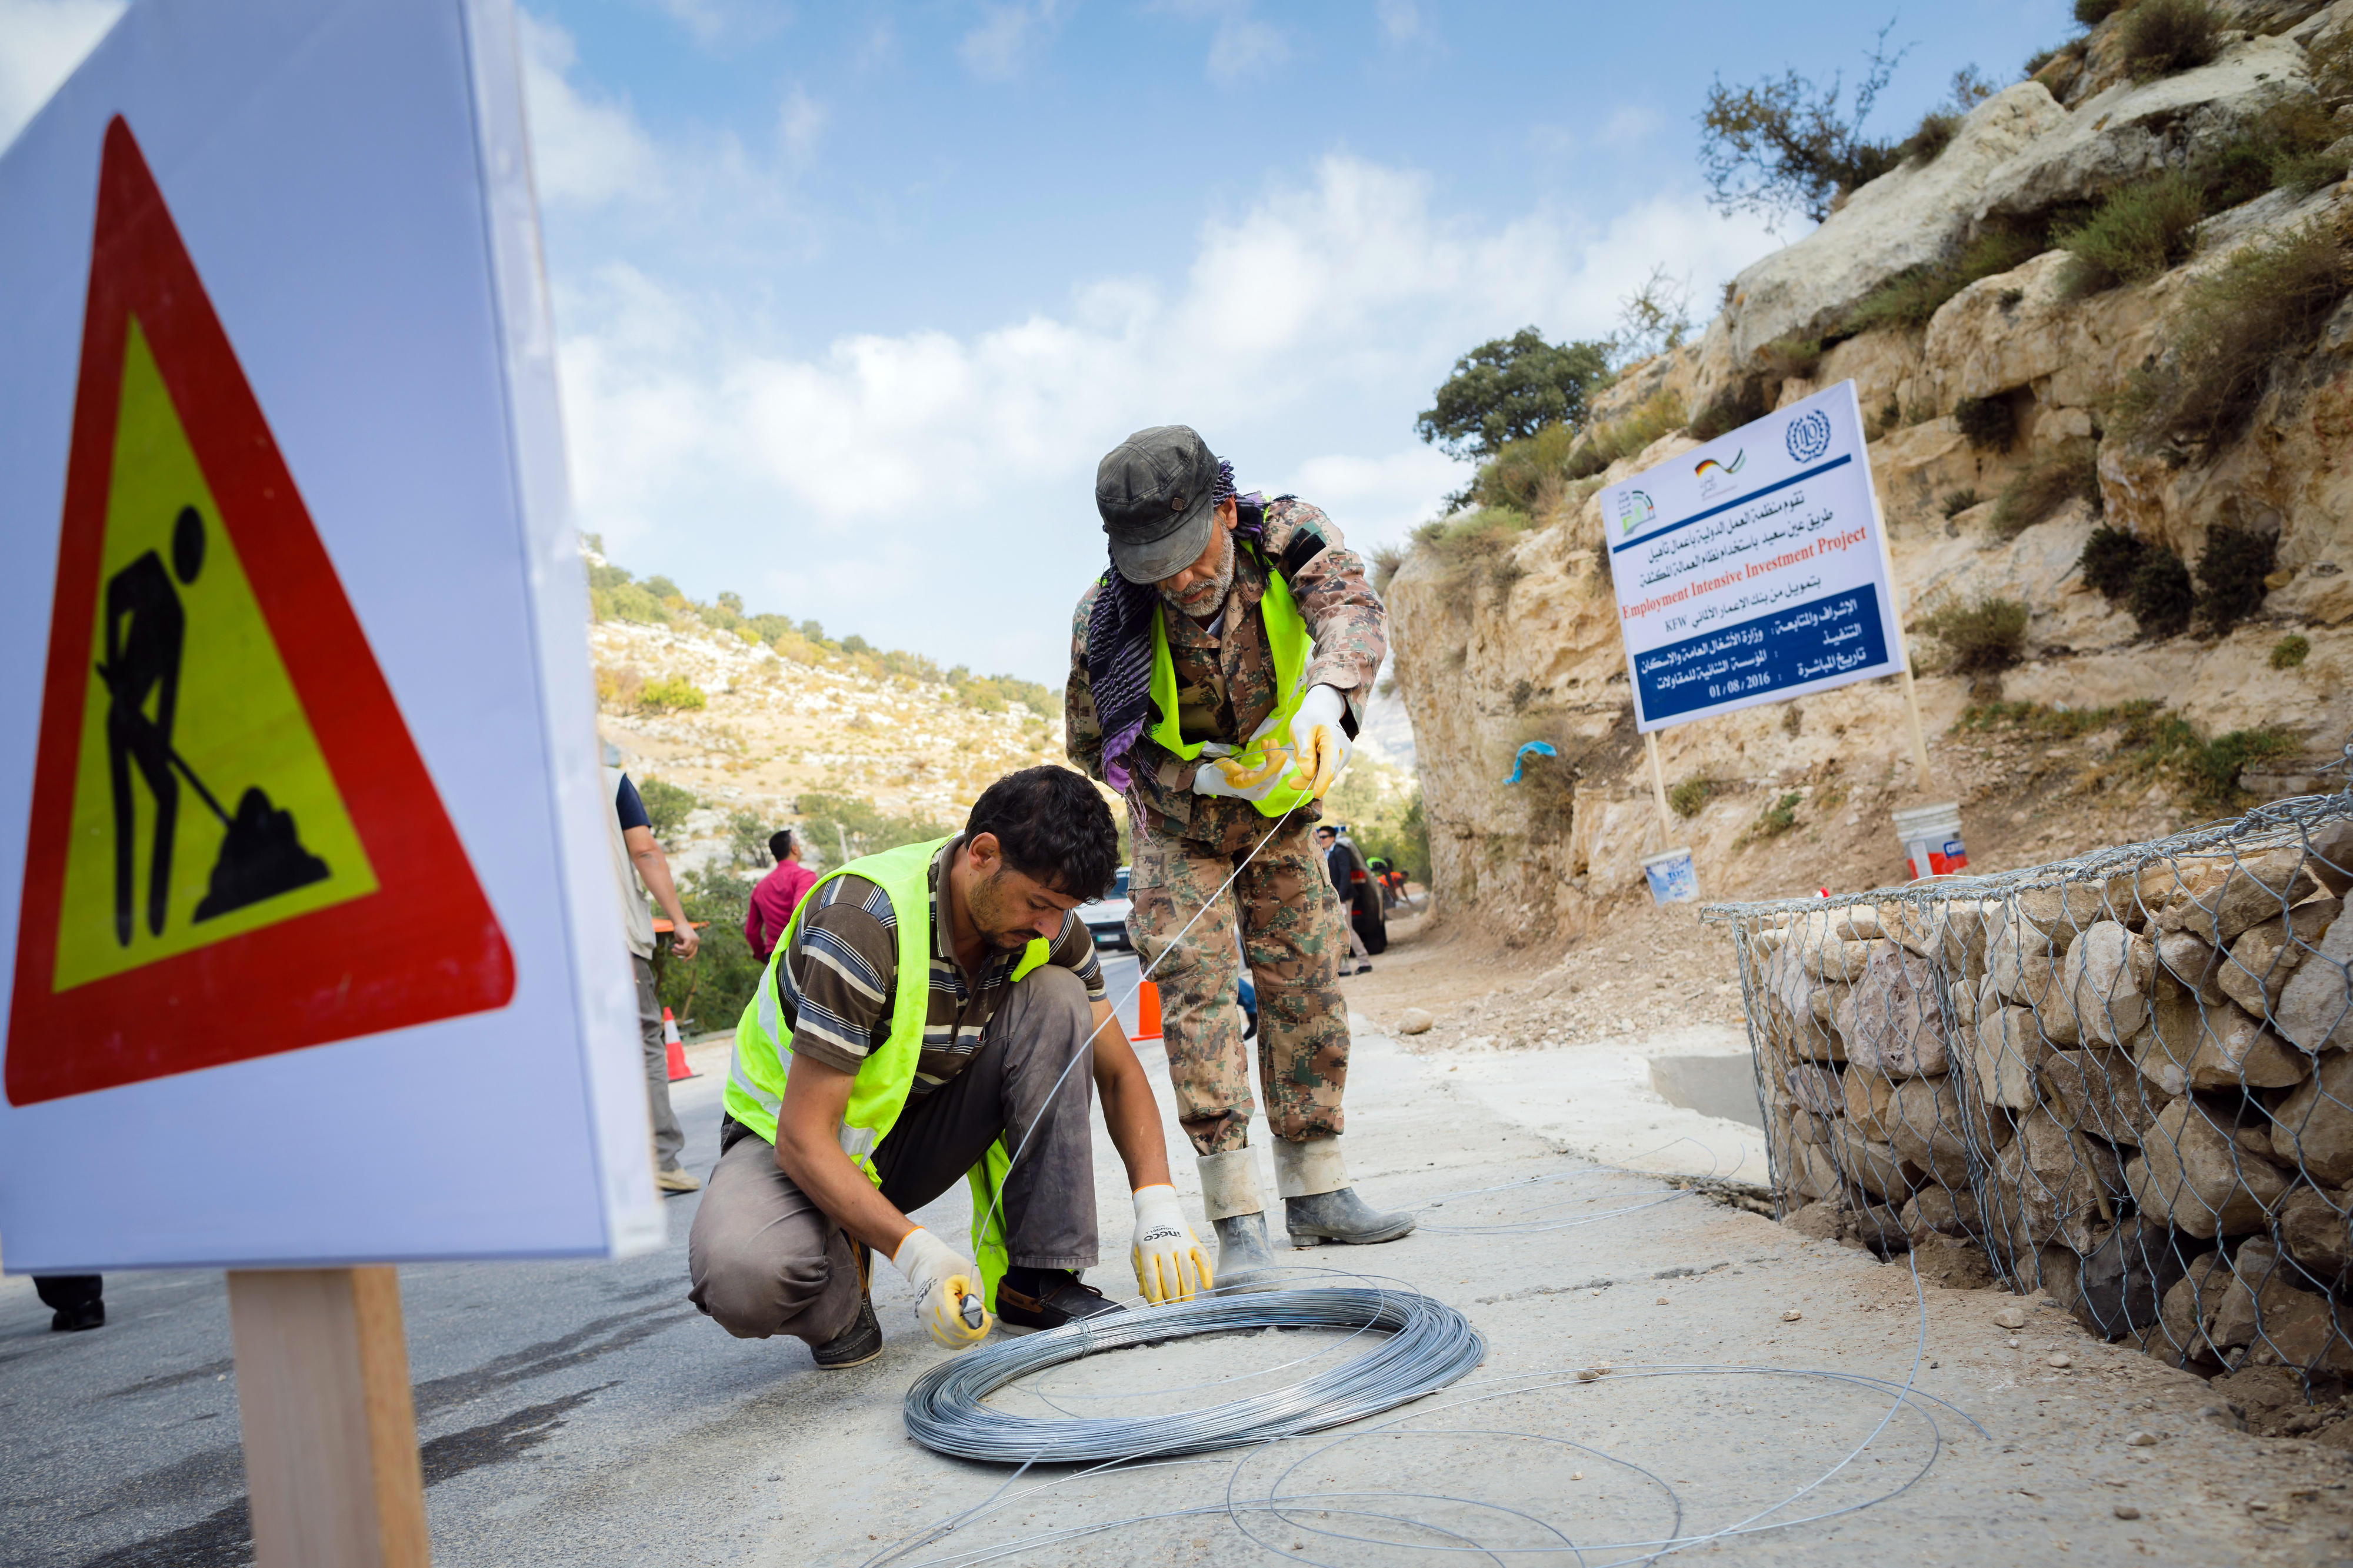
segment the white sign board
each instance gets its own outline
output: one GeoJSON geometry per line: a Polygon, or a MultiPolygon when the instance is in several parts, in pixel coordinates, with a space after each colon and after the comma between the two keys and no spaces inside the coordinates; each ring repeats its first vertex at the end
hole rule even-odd
{"type": "Polygon", "coordinates": [[[141,0],[0,159],[0,521],[17,610],[0,621],[0,795],[19,828],[0,837],[0,947],[12,973],[0,1079],[0,1255],[14,1272],[615,1253],[659,1242],[633,994],[597,762],[582,574],[572,531],[522,120],[514,16],[505,0],[141,0]]]}
{"type": "Polygon", "coordinates": [[[1890,584],[1892,575],[1852,381],[1845,382],[1600,492],[1600,503],[1641,731],[1900,672],[1904,649],[1890,584]]]}

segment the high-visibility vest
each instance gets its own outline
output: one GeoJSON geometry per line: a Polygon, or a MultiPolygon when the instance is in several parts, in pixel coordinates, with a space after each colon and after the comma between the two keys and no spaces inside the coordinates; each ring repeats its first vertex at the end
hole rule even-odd
{"type": "MultiPolygon", "coordinates": [[[[919,1061],[929,1000],[931,948],[929,865],[948,838],[905,846],[853,860],[820,877],[803,898],[740,1019],[723,1100],[727,1115],[774,1144],[791,1058],[777,998],[778,970],[827,881],[853,873],[879,885],[892,900],[899,935],[898,971],[888,1036],[860,1063],[838,1133],[840,1147],[878,1188],[882,1180],[871,1156],[904,1109],[919,1061]]],[[[973,1246],[984,1280],[984,1300],[995,1311],[995,1290],[1008,1263],[1001,1214],[991,1213],[1011,1156],[1001,1135],[967,1175],[974,1197],[973,1246]]],[[[1051,943],[1032,938],[1016,964],[1011,978],[1016,983],[1047,962],[1051,943]]]]}
{"type": "MultiPolygon", "coordinates": [[[[1267,745],[1288,747],[1292,721],[1307,693],[1305,676],[1314,641],[1282,571],[1267,570],[1265,588],[1258,605],[1275,669],[1279,702],[1239,748],[1214,742],[1187,742],[1182,737],[1175,670],[1163,613],[1152,618],[1153,659],[1149,691],[1157,714],[1146,732],[1155,743],[1188,762],[1204,754],[1234,757],[1253,772],[1264,763],[1267,745]]],[[[1245,795],[1263,816],[1276,817],[1312,800],[1307,788],[1289,784],[1293,770],[1286,765],[1245,795]]]]}

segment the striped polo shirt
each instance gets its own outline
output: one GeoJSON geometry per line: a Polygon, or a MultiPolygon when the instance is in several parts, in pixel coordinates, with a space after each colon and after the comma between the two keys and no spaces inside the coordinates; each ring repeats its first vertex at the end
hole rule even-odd
{"type": "MultiPolygon", "coordinates": [[[[776,974],[778,998],[792,1052],[843,1072],[855,1073],[868,1054],[886,1040],[892,1028],[898,965],[897,910],[881,886],[855,874],[843,874],[814,889],[776,974]]],[[[938,906],[943,878],[963,837],[960,834],[934,856],[928,873],[930,897],[924,914],[931,932],[928,999],[922,1047],[912,1093],[925,1094],[962,1070],[977,1052],[984,1029],[1009,991],[1011,973],[1022,955],[1019,948],[988,954],[975,984],[952,954],[951,933],[938,906]]],[[[1074,911],[1067,912],[1048,962],[1076,972],[1092,1002],[1106,998],[1091,932],[1074,911]]]]}

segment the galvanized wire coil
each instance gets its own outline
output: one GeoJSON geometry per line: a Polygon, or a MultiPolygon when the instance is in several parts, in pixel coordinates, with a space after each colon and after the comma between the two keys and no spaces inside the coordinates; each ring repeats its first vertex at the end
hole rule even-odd
{"type": "Polygon", "coordinates": [[[1014,1464],[1055,1464],[1187,1455],[1286,1437],[1342,1425],[1421,1397],[1462,1377],[1482,1362],[1486,1342],[1457,1310],[1419,1293],[1366,1288],[1323,1288],[1212,1298],[1119,1312],[976,1349],[943,1363],[917,1380],[904,1398],[904,1427],[919,1444],[952,1457],[1014,1464]],[[1382,1335],[1363,1353],[1291,1385],[1193,1411],[1125,1418],[1041,1418],[1008,1414],[984,1405],[987,1395],[1016,1380],[1098,1352],[1209,1333],[1271,1328],[1337,1328],[1382,1335]]]}

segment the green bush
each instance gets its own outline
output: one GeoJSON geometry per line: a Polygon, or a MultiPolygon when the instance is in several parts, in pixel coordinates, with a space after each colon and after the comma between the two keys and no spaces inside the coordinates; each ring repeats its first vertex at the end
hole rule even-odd
{"type": "Polygon", "coordinates": [[[1946,302],[1976,281],[2014,269],[2050,247],[2042,236],[2027,230],[1992,227],[1969,242],[1955,260],[1942,265],[1913,268],[1882,285],[1852,310],[1842,325],[1844,332],[1853,334],[1882,328],[1923,327],[1946,302]]]}
{"type": "Polygon", "coordinates": [[[2224,20],[2208,0],[2137,0],[2120,24],[2123,62],[2136,79],[2147,80],[2204,66],[2219,54],[2224,20]]]}
{"type": "Polygon", "coordinates": [[[1568,456],[1565,470],[1566,479],[1579,479],[1598,475],[1620,458],[1638,453],[1661,437],[1684,426],[1688,418],[1681,395],[1671,390],[1662,390],[1617,420],[1589,426],[1568,456]]]}
{"type": "Polygon", "coordinates": [[[2087,586],[2098,593],[2112,605],[2120,604],[2127,597],[2134,575],[2147,552],[2148,546],[2136,535],[2105,523],[2093,531],[2079,559],[2078,567],[2087,586]]]}
{"type": "Polygon", "coordinates": [[[2020,663],[2030,617],[2028,607],[2019,601],[1982,595],[1973,601],[1947,603],[1921,617],[1917,628],[1944,646],[1947,655],[1947,668],[1956,674],[1994,673],[2020,663]]]}
{"type": "Polygon", "coordinates": [[[633,781],[649,816],[650,830],[658,840],[668,840],[681,830],[689,814],[699,808],[702,803],[691,790],[660,779],[649,777],[633,781]]]}
{"type": "Polygon", "coordinates": [[[1457,360],[1447,380],[1434,394],[1433,406],[1419,415],[1415,427],[1420,437],[1458,458],[1493,456],[1509,441],[1523,440],[1551,426],[1585,424],[1588,395],[1609,379],[1609,344],[1598,341],[1549,344],[1533,325],[1511,336],[1484,342],[1457,360]]]}
{"type": "Polygon", "coordinates": [[[2073,16],[2077,23],[2086,27],[2091,27],[2105,20],[2119,7],[2122,0],[2073,0],[2073,16]]]}
{"type": "Polygon", "coordinates": [[[2292,735],[2274,725],[2231,731],[2208,741],[2186,719],[2164,712],[2161,700],[2143,700],[2111,707],[2068,709],[2025,702],[1975,705],[1966,710],[1957,729],[1977,731],[2013,727],[2049,740],[2068,740],[2114,727],[2120,733],[2106,767],[2099,773],[2130,781],[2170,776],[2192,808],[2218,813],[2241,809],[2253,802],[2239,787],[2238,777],[2245,768],[2295,754],[2300,749],[2292,735]]]}
{"type": "Polygon", "coordinates": [[[2208,213],[2203,183],[2188,172],[2167,171],[2113,191],[2086,222],[2058,234],[2058,244],[2070,257],[2061,280],[2062,294],[2073,300],[2111,288],[2153,279],[2189,257],[2195,227],[2208,213]]]}
{"type": "Polygon", "coordinates": [[[1826,352],[1820,338],[1801,338],[1788,334],[1766,344],[1757,352],[1756,363],[1767,375],[1784,378],[1810,378],[1826,352]]]}
{"type": "Polygon", "coordinates": [[[1701,441],[1707,442],[1763,416],[1767,412],[1760,382],[1753,378],[1743,378],[1725,389],[1694,417],[1689,427],[1691,436],[1701,441]]]}
{"type": "Polygon", "coordinates": [[[2137,444],[2151,447],[2168,439],[2210,445],[2234,435],[2262,399],[2274,360],[2308,345],[2353,279],[2344,245],[2324,223],[2316,222],[2276,240],[2250,246],[2190,286],[2168,349],[2133,373],[2117,401],[2117,426],[2137,444]]]}
{"type": "Polygon", "coordinates": [[[2201,591],[2198,596],[2198,616],[2216,636],[2226,636],[2236,626],[2258,612],[2268,591],[2264,580],[2274,568],[2276,551],[2276,536],[2229,526],[2211,528],[2195,571],[2201,591]]]}
{"type": "Polygon", "coordinates": [[[1705,777],[1694,777],[1681,781],[1668,791],[1667,797],[1670,806],[1678,816],[1688,818],[1696,816],[1718,789],[1717,782],[1705,777]]]}
{"type": "Polygon", "coordinates": [[[1757,818],[1736,842],[1736,848],[1753,842],[1777,837],[1798,826],[1796,809],[1803,798],[1799,792],[1784,793],[1775,803],[1764,808],[1757,818]]]}
{"type": "Polygon", "coordinates": [[[2167,549],[2153,547],[2147,550],[2133,571],[2125,597],[2126,605],[2143,634],[2156,638],[2175,636],[2187,629],[2197,604],[2189,571],[2179,555],[2167,549]]]}
{"type": "Polygon", "coordinates": [[[2301,667],[2308,656],[2311,645],[2307,637],[2300,634],[2290,633],[2275,643],[2269,656],[2270,668],[2283,670],[2301,667]]]}
{"type": "Polygon", "coordinates": [[[642,584],[623,581],[607,587],[591,587],[592,614],[600,621],[618,620],[652,625],[669,625],[671,616],[660,601],[642,584]]]}
{"type": "Polygon", "coordinates": [[[804,820],[796,829],[828,860],[838,859],[844,842],[853,858],[903,845],[946,837],[956,831],[958,826],[917,816],[886,813],[869,798],[809,792],[801,795],[797,803],[804,820]]]}
{"type": "Polygon", "coordinates": [[[2016,437],[2015,411],[2008,398],[1998,395],[1991,397],[1973,397],[1959,399],[1954,409],[1957,429],[1974,450],[2007,450],[2016,437]]]}
{"type": "Polygon", "coordinates": [[[649,681],[638,690],[637,705],[647,711],[693,710],[705,708],[707,701],[705,694],[682,678],[667,677],[658,680],[649,681]]]}
{"type": "Polygon", "coordinates": [[[1905,158],[1919,163],[1932,163],[1951,142],[1957,133],[1964,117],[1960,112],[1949,110],[1932,110],[1926,113],[1912,135],[1902,143],[1900,151],[1905,158]]]}
{"type": "Polygon", "coordinates": [[[1974,488],[1967,488],[1947,492],[1941,500],[1940,508],[1943,516],[1948,522],[1980,503],[1982,498],[1974,488]]]}
{"type": "Polygon", "coordinates": [[[722,869],[708,867],[688,874],[677,882],[681,903],[690,921],[699,925],[700,948],[692,962],[679,961],[665,943],[655,959],[657,994],[660,1004],[671,1009],[683,1034],[690,1036],[733,1028],[755,994],[765,968],[751,952],[743,930],[752,883],[722,869]]]}
{"type": "Polygon", "coordinates": [[[2029,464],[2004,487],[1989,523],[1999,538],[2010,539],[2049,517],[2069,500],[2082,498],[2098,509],[2102,498],[2097,471],[2095,448],[2088,442],[2073,443],[2029,464]]]}

